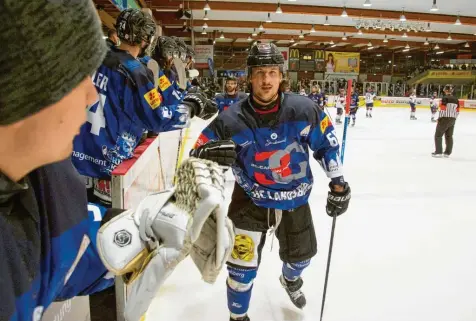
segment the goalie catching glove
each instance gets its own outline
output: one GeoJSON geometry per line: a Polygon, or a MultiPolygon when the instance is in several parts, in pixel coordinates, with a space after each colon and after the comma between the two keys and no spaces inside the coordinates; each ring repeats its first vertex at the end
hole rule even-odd
{"type": "Polygon", "coordinates": [[[97,240],[98,251],[105,266],[117,276],[123,276],[125,282],[128,286],[127,302],[125,308],[125,321],[138,321],[146,312],[162,284],[172,272],[178,263],[190,254],[206,282],[214,283],[233,248],[234,236],[232,224],[223,205],[225,180],[222,169],[215,162],[190,158],[184,162],[177,172],[177,185],[172,189],[147,196],[140,204],[136,210],[129,210],[112,219],[99,230],[97,240]]]}

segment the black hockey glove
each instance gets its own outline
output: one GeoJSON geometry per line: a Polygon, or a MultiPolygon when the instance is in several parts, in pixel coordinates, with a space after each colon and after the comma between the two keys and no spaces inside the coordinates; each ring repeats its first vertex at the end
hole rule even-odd
{"type": "Polygon", "coordinates": [[[191,117],[197,116],[202,119],[206,120],[210,118],[218,112],[218,108],[217,104],[213,101],[208,99],[203,93],[199,92],[190,93],[185,96],[183,100],[183,103],[191,107],[191,117]]]}
{"type": "Polygon", "coordinates": [[[230,167],[236,160],[237,154],[236,154],[234,141],[228,140],[220,140],[218,141],[211,141],[206,143],[198,148],[191,151],[190,156],[210,160],[215,162],[220,165],[230,167]]]}
{"type": "Polygon", "coordinates": [[[348,184],[349,183],[345,183],[343,192],[337,192],[333,190],[333,186],[332,181],[329,185],[330,190],[328,194],[326,209],[327,214],[333,218],[334,214],[338,216],[346,212],[351,198],[351,190],[348,184]]]}

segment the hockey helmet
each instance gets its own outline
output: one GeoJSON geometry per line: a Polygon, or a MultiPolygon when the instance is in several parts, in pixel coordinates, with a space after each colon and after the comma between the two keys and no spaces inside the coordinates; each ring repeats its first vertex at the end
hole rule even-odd
{"type": "Polygon", "coordinates": [[[271,43],[256,43],[251,47],[247,60],[247,68],[248,76],[250,76],[253,67],[264,66],[278,66],[283,73],[284,67],[284,58],[283,56],[275,44],[271,43]]]}
{"type": "Polygon", "coordinates": [[[153,59],[159,62],[159,63],[163,68],[170,64],[171,60],[174,58],[178,58],[178,48],[176,42],[170,37],[162,36],[158,38],[155,50],[153,54],[153,59]]]}
{"type": "Polygon", "coordinates": [[[190,59],[194,60],[195,54],[195,52],[192,46],[187,45],[187,57],[190,57],[190,59]]]}
{"type": "Polygon", "coordinates": [[[448,94],[452,94],[453,92],[453,85],[449,84],[445,85],[445,86],[443,91],[448,94]]]}
{"type": "Polygon", "coordinates": [[[140,45],[144,40],[147,44],[151,44],[153,42],[156,31],[156,26],[154,22],[151,17],[147,14],[138,9],[134,9],[126,9],[121,12],[117,18],[115,27],[117,31],[118,36],[121,40],[134,45],[140,45]]]}
{"type": "Polygon", "coordinates": [[[178,58],[184,62],[186,62],[187,52],[187,46],[185,42],[181,39],[175,36],[170,37],[174,40],[177,46],[178,52],[178,58]]]}

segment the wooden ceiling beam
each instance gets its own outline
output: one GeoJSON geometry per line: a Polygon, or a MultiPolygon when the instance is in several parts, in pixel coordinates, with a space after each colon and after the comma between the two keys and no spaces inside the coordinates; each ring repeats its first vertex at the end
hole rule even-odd
{"type": "MultiPolygon", "coordinates": [[[[212,10],[223,11],[260,12],[268,13],[269,12],[275,12],[277,5],[273,3],[238,2],[228,1],[213,1],[209,3],[212,10]]],[[[313,5],[297,5],[281,3],[281,8],[285,14],[296,14],[326,16],[340,16],[342,12],[342,7],[315,6],[313,5]]],[[[368,9],[346,8],[349,18],[354,17],[399,20],[402,11],[395,11],[368,9]]],[[[428,13],[409,12],[405,11],[406,21],[417,21],[450,24],[454,24],[456,17],[455,15],[448,15],[428,13]]],[[[159,9],[169,9],[178,8],[182,2],[170,0],[168,2],[161,0],[153,0],[151,7],[159,9]]],[[[202,10],[205,2],[203,1],[188,1],[190,9],[197,10],[202,10]]],[[[476,17],[466,16],[460,16],[461,23],[468,25],[476,25],[476,17]]]]}
{"type": "MultiPolygon", "coordinates": [[[[358,38],[348,38],[345,42],[339,37],[307,36],[303,39],[301,39],[294,37],[295,41],[311,41],[321,43],[329,43],[332,39],[335,43],[344,42],[352,44],[366,44],[370,41],[374,45],[390,47],[399,46],[404,46],[408,43],[410,47],[424,47],[423,43],[417,42],[394,40],[389,40],[386,44],[381,40],[377,40],[358,38]]],[[[292,36],[281,34],[264,34],[251,38],[254,40],[290,40],[292,36]]],[[[225,37],[229,39],[245,39],[250,35],[247,33],[224,33],[225,37]]],[[[181,37],[189,37],[190,33],[185,33],[177,29],[170,29],[170,33],[168,35],[173,35],[181,37]]],[[[195,32],[195,39],[207,38],[214,35],[209,33],[205,36],[199,32],[195,32]]],[[[461,44],[456,45],[446,44],[439,44],[441,48],[457,48],[461,46],[461,44]]]]}

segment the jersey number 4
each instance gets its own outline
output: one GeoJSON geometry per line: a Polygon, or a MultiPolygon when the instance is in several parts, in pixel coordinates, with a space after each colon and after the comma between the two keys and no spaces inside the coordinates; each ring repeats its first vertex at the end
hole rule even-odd
{"type": "Polygon", "coordinates": [[[107,97],[103,94],[99,94],[98,99],[95,103],[92,104],[87,107],[87,122],[91,123],[91,128],[90,132],[95,135],[99,137],[100,129],[105,128],[106,124],[104,114],[104,108],[107,97]],[[94,111],[90,111],[93,109],[94,111]]]}

